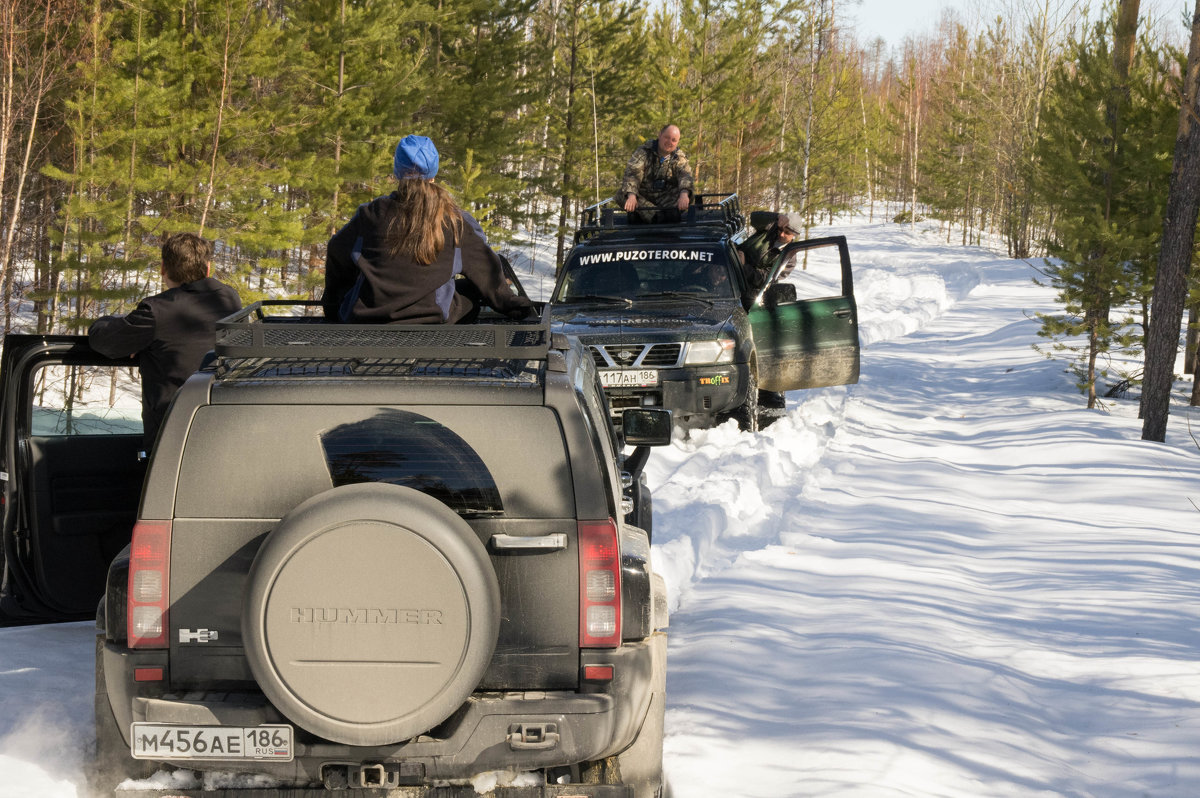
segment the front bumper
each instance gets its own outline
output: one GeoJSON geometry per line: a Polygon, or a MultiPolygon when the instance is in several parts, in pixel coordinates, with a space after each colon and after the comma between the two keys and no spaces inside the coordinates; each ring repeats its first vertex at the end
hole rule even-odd
{"type": "MultiPolygon", "coordinates": [[[[538,770],[601,759],[625,749],[637,735],[651,702],[652,640],[625,644],[614,650],[585,651],[581,657],[587,665],[613,665],[614,679],[592,692],[510,692],[476,693],[446,721],[411,741],[384,746],[350,746],[317,738],[296,726],[294,759],[289,763],[236,760],[162,760],[190,770],[264,774],[295,788],[322,783],[329,768],[383,767],[388,773],[397,771],[387,765],[403,763],[401,784],[423,785],[433,780],[463,780],[491,770],[538,770]]],[[[134,667],[161,666],[164,652],[136,652],[106,640],[102,651],[105,687],[119,728],[128,744],[131,722],[176,723],[190,725],[248,726],[289,722],[257,691],[211,691],[174,694],[134,680],[134,667]]]]}
{"type": "Polygon", "coordinates": [[[638,407],[662,407],[672,411],[676,421],[684,426],[702,426],[713,423],[718,414],[732,412],[744,404],[749,370],[747,364],[721,364],[704,366],[692,366],[660,370],[660,384],[656,386],[605,389],[613,413],[618,416],[623,410],[638,407]]]}

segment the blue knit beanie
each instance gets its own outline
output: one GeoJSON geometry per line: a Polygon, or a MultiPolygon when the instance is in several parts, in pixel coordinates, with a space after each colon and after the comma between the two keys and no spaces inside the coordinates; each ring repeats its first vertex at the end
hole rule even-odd
{"type": "Polygon", "coordinates": [[[394,159],[394,175],[401,179],[417,176],[412,173],[417,172],[421,178],[432,179],[436,176],[439,166],[439,154],[432,140],[425,136],[409,135],[402,138],[395,150],[394,159]]]}

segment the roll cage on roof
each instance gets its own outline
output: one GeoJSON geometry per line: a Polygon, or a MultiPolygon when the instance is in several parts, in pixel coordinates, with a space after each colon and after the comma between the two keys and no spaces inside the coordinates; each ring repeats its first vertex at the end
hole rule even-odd
{"type": "Polygon", "coordinates": [[[576,243],[613,230],[630,227],[649,232],[660,229],[677,230],[681,227],[713,227],[732,235],[745,229],[746,221],[740,207],[738,196],[734,193],[694,194],[694,200],[678,222],[663,223],[659,222],[645,223],[638,220],[637,214],[652,211],[676,212],[676,208],[641,208],[637,211],[627,212],[612,198],[585,208],[580,215],[580,223],[574,237],[576,243]]]}

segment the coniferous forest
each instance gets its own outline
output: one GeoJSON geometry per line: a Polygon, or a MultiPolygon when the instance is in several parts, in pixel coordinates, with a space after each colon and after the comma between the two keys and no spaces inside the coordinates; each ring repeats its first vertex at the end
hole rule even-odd
{"type": "Polygon", "coordinates": [[[1087,15],[1078,0],[995,0],[969,18],[949,10],[932,29],[895,47],[858,38],[851,0],[12,0],[0,7],[0,280],[6,332],[77,332],[102,313],[122,311],[159,287],[159,247],[165,234],[190,230],[218,242],[214,273],[237,287],[244,299],[320,296],[325,243],[363,201],[389,191],[392,147],[408,132],[429,135],[442,153],[440,179],[482,222],[496,247],[522,234],[556,240],[560,261],[581,208],[613,194],[630,152],[668,122],[678,125],[701,192],[738,192],[744,207],[800,211],[813,225],[853,209],[889,221],[938,220],[947,238],[969,244],[996,235],[1013,257],[1028,258],[1059,291],[1063,312],[1042,319],[1046,354],[1070,361],[1091,404],[1111,352],[1138,353],[1145,339],[1187,68],[1188,19],[1151,19],[1134,0],[1114,0],[1087,15]]]}

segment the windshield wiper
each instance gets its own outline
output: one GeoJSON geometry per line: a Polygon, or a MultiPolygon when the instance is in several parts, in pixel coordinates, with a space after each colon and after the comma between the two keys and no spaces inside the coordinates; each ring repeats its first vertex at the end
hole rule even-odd
{"type": "Polygon", "coordinates": [[[662,291],[651,294],[640,294],[638,299],[673,298],[684,298],[691,299],[702,302],[709,306],[715,305],[715,300],[695,292],[673,291],[662,291]]]}
{"type": "Polygon", "coordinates": [[[633,303],[632,299],[624,296],[587,294],[589,295],[569,295],[562,301],[567,302],[596,302],[619,303],[623,304],[627,307],[631,307],[633,303]]]}

